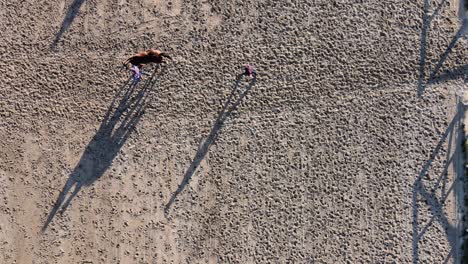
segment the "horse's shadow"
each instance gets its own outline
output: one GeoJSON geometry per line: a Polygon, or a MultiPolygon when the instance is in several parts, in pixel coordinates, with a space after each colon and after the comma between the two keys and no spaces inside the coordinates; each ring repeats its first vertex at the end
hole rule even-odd
{"type": "Polygon", "coordinates": [[[73,199],[83,187],[91,185],[103,175],[110,166],[122,147],[128,139],[137,124],[140,120],[147,106],[147,102],[150,98],[151,93],[150,89],[154,86],[157,80],[155,77],[157,68],[148,80],[141,84],[128,80],[117,93],[109,107],[104,117],[98,130],[85,149],[78,163],[71,173],[53,207],[42,229],[43,233],[45,231],[59,210],[61,214],[67,209],[73,199]]]}

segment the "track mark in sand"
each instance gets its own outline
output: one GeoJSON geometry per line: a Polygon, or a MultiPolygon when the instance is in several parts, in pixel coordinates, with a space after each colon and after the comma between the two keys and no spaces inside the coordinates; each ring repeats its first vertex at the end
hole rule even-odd
{"type": "MultiPolygon", "coordinates": [[[[172,1],[163,1],[166,3],[162,11],[166,14],[170,15],[171,16],[177,16],[181,14],[182,7],[181,2],[180,0],[176,0],[172,1]]],[[[160,1],[156,0],[154,1],[158,2],[160,1]]]]}
{"type": "Polygon", "coordinates": [[[13,191],[9,183],[12,181],[7,181],[7,178],[12,176],[11,173],[8,173],[0,168],[0,197],[2,202],[0,205],[0,209],[2,209],[2,213],[0,215],[0,250],[2,253],[0,257],[0,263],[11,263],[13,255],[14,249],[13,244],[11,238],[16,236],[15,231],[16,228],[14,228],[12,223],[13,219],[11,216],[12,213],[6,210],[10,205],[10,200],[13,195],[13,191]]]}
{"type": "Polygon", "coordinates": [[[206,16],[207,17],[206,22],[206,24],[209,30],[211,31],[221,24],[222,19],[220,16],[215,14],[212,10],[211,4],[208,3],[210,2],[205,2],[201,4],[201,9],[206,16]]]}
{"type": "Polygon", "coordinates": [[[41,156],[41,153],[39,145],[37,143],[37,138],[32,135],[28,135],[26,136],[25,137],[25,142],[23,146],[24,152],[23,162],[26,164],[33,164],[38,161],[41,156]]]}
{"type": "Polygon", "coordinates": [[[134,35],[138,35],[144,32],[148,32],[155,33],[159,34],[161,32],[159,27],[161,20],[157,18],[156,19],[152,19],[147,21],[141,22],[140,24],[132,25],[128,25],[127,27],[119,28],[110,32],[110,34],[116,34],[122,36],[134,35]]]}

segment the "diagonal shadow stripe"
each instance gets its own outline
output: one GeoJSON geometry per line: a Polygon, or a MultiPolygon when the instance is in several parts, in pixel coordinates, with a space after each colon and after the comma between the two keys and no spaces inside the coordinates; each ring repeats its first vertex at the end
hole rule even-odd
{"type": "Polygon", "coordinates": [[[201,162],[205,157],[208,152],[209,148],[215,141],[219,132],[223,125],[226,119],[231,115],[232,111],[236,109],[243,99],[252,88],[256,81],[256,76],[252,79],[247,87],[240,95],[231,107],[229,109],[229,106],[234,97],[236,91],[243,76],[242,74],[238,76],[233,89],[232,89],[231,93],[214,123],[214,124],[209,134],[203,143],[199,147],[192,162],[184,175],[183,179],[179,185],[177,189],[172,195],[169,201],[166,205],[164,211],[167,218],[170,208],[175,201],[177,197],[185,188],[193,176],[199,166],[201,162]]]}
{"type": "Polygon", "coordinates": [[[55,49],[62,36],[68,29],[77,15],[78,15],[80,8],[82,5],[86,0],[73,0],[67,11],[67,13],[64,18],[62,22],[61,26],[59,30],[56,34],[51,46],[52,49],[55,49]]]}
{"type": "Polygon", "coordinates": [[[83,187],[90,186],[102,176],[112,164],[112,162],[128,139],[141,118],[147,106],[147,102],[149,99],[150,90],[156,83],[157,79],[155,79],[157,68],[151,76],[142,86],[138,93],[133,95],[140,84],[134,82],[130,83],[130,79],[125,83],[117,93],[106,112],[98,130],[92,139],[86,147],[78,163],[69,176],[42,228],[42,232],[44,232],[58,212],[63,213],[68,207],[73,199],[83,187]]]}

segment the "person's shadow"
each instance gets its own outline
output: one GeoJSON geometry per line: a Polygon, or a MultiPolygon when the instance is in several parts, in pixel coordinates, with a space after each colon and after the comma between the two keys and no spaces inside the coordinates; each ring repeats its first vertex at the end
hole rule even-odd
{"type": "Polygon", "coordinates": [[[238,75],[235,83],[230,95],[224,105],[213,125],[213,126],[209,134],[203,143],[199,147],[189,167],[185,173],[183,179],[179,185],[177,189],[171,196],[170,200],[166,205],[164,209],[165,216],[168,217],[170,208],[175,201],[178,195],[184,190],[186,186],[189,182],[208,152],[209,148],[215,141],[219,133],[218,133],[226,120],[242,101],[247,94],[252,88],[256,81],[256,74],[251,80],[246,88],[242,92],[238,89],[241,81],[245,74],[238,75]],[[238,96],[235,102],[233,104],[232,102],[235,98],[238,92],[238,96]]]}
{"type": "Polygon", "coordinates": [[[89,186],[99,179],[112,164],[114,159],[131,134],[144,112],[151,94],[150,90],[155,84],[158,78],[155,78],[158,67],[151,76],[151,77],[142,84],[128,80],[117,93],[109,107],[104,117],[98,130],[85,149],[78,163],[71,173],[47,218],[47,219],[42,229],[43,233],[47,228],[59,210],[61,214],[67,209],[74,197],[78,194],[82,187],[89,186]]]}
{"type": "Polygon", "coordinates": [[[62,36],[68,29],[77,15],[82,5],[86,0],[74,0],[69,7],[65,16],[62,22],[61,26],[59,30],[56,34],[54,39],[51,45],[51,50],[55,50],[62,36]]]}

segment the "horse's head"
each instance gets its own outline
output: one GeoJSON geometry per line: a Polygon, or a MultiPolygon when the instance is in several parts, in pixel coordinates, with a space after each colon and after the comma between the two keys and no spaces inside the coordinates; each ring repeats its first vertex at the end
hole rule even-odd
{"type": "Polygon", "coordinates": [[[160,56],[165,57],[171,60],[173,60],[171,56],[170,56],[166,53],[161,53],[160,56]]]}

